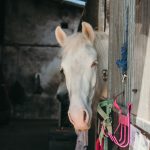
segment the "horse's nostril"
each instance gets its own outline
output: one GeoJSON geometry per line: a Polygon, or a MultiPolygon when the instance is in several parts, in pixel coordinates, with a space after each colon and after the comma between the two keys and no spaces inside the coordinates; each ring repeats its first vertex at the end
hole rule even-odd
{"type": "Polygon", "coordinates": [[[77,130],[78,129],[84,130],[89,128],[90,122],[89,114],[87,110],[85,109],[81,109],[74,111],[72,110],[68,111],[68,116],[70,121],[74,126],[77,130]]]}
{"type": "Polygon", "coordinates": [[[87,111],[88,110],[83,110],[83,121],[87,123],[89,123],[89,115],[87,111]]]}
{"type": "Polygon", "coordinates": [[[89,119],[89,116],[87,111],[85,109],[83,112],[83,121],[87,123],[88,123],[89,119]]]}
{"type": "Polygon", "coordinates": [[[65,98],[68,98],[69,94],[68,96],[68,92],[66,93],[65,94],[65,98]]]}
{"type": "Polygon", "coordinates": [[[83,120],[85,123],[86,119],[87,116],[85,111],[83,111],[83,120]]]}

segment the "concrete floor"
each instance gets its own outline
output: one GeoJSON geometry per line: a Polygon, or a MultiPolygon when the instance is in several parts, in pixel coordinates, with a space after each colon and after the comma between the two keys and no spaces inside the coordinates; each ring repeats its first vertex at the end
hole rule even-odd
{"type": "Polygon", "coordinates": [[[34,120],[21,120],[19,121],[11,121],[10,124],[2,127],[0,125],[0,150],[48,150],[49,148],[49,132],[54,131],[55,131],[57,127],[57,123],[56,121],[34,120]]]}

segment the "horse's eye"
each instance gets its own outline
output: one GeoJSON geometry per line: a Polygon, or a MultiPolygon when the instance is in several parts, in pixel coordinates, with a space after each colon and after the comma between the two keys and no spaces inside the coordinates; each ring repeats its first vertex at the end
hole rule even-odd
{"type": "Polygon", "coordinates": [[[93,62],[91,66],[92,67],[93,67],[97,66],[98,62],[97,60],[93,62]]]}

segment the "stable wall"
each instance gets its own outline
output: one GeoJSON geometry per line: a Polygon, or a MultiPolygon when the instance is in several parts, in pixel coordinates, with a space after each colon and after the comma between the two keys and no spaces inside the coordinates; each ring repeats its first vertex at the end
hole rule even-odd
{"type": "MultiPolygon", "coordinates": [[[[69,34],[70,34],[76,31],[78,26],[81,13],[81,11],[75,7],[65,6],[60,3],[54,1],[44,0],[25,0],[27,1],[21,0],[6,0],[4,4],[5,12],[4,11],[5,19],[5,24],[4,37],[1,52],[2,56],[0,61],[3,66],[3,73],[5,76],[5,83],[7,84],[7,88],[11,105],[11,113],[13,118],[28,119],[58,119],[58,103],[55,97],[56,91],[60,80],[59,74],[51,73],[55,71],[54,69],[57,64],[57,56],[60,50],[60,48],[57,43],[54,34],[55,28],[63,22],[65,22],[68,27],[64,30],[69,34]],[[50,76],[50,81],[46,86],[41,93],[36,91],[37,89],[37,84],[35,78],[35,73],[41,73],[43,74],[50,73],[44,76],[46,77],[50,76]],[[47,67],[51,65],[52,70],[47,71],[47,67]]],[[[42,77],[42,81],[44,80],[42,77]]]]}

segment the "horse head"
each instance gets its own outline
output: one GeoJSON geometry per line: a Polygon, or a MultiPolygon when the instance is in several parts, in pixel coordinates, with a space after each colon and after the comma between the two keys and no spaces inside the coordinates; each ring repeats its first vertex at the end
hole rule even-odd
{"type": "Polygon", "coordinates": [[[82,22],[82,32],[80,33],[76,33],[70,36],[67,36],[60,26],[57,27],[55,31],[56,38],[62,49],[61,58],[61,65],[60,72],[64,75],[70,101],[70,104],[68,112],[69,119],[72,124],[73,124],[75,129],[78,130],[82,131],[87,130],[89,129],[91,125],[92,111],[91,105],[95,90],[96,83],[97,65],[98,61],[97,60],[97,53],[93,46],[93,44],[95,36],[93,29],[90,24],[86,23],[87,22],[82,22]]]}

